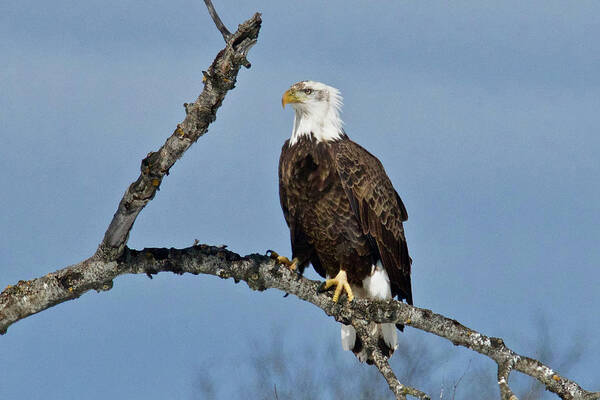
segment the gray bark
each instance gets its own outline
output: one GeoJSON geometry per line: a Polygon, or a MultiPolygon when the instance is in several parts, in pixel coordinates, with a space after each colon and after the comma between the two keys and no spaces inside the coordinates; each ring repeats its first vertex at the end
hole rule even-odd
{"type": "Polygon", "coordinates": [[[149,153],[141,164],[141,172],[137,180],[131,184],[125,193],[99,247],[93,258],[114,260],[121,256],[127,241],[129,233],[138,215],[145,206],[155,195],[163,179],[173,165],[198,138],[205,134],[209,126],[216,118],[216,113],[228,91],[234,88],[239,70],[243,66],[249,69],[250,65],[246,57],[250,49],[256,42],[262,21],[260,14],[256,13],[253,17],[241,24],[233,35],[230,34],[225,48],[221,50],[207,71],[203,71],[204,89],[195,102],[190,104],[184,104],[186,116],[158,151],[149,153]]]}
{"type": "MultiPolygon", "coordinates": [[[[500,366],[498,376],[502,388],[502,398],[507,399],[514,396],[507,387],[509,370],[519,371],[536,379],[563,399],[576,399],[585,400],[600,399],[600,392],[588,392],[576,383],[536,360],[516,353],[505,345],[502,339],[486,336],[454,320],[428,310],[415,307],[394,300],[384,301],[356,299],[351,303],[333,303],[329,293],[317,293],[320,282],[301,277],[284,267],[278,266],[267,256],[252,254],[243,257],[222,247],[198,245],[184,249],[149,248],[141,250],[126,250],[119,260],[113,261],[90,259],[31,281],[21,281],[15,286],[5,289],[0,295],[0,332],[4,333],[11,324],[27,316],[68,300],[75,299],[91,289],[101,291],[111,289],[113,278],[125,274],[154,274],[167,271],[179,274],[209,274],[236,282],[244,281],[250,289],[261,291],[272,288],[281,290],[313,304],[340,322],[351,323],[359,332],[366,321],[401,323],[436,335],[491,358],[500,366]]],[[[409,394],[419,398],[418,391],[410,392],[411,388],[401,390],[399,381],[392,389],[397,396],[409,394]]],[[[388,381],[390,371],[385,368],[386,362],[378,366],[388,381]]]]}

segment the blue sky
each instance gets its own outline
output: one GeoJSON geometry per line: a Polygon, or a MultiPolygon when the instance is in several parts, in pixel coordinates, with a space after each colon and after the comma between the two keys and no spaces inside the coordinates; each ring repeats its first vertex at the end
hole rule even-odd
{"type": "MultiPolygon", "coordinates": [[[[500,336],[517,351],[532,355],[540,315],[547,319],[556,352],[582,340],[586,351],[568,374],[589,389],[600,390],[596,361],[600,356],[599,328],[600,234],[600,112],[600,4],[591,1],[417,2],[376,3],[332,1],[275,2],[271,1],[238,2],[214,1],[230,30],[257,11],[263,12],[263,29],[249,57],[253,68],[240,71],[237,88],[228,95],[207,135],[200,139],[172,169],[154,200],[141,213],[130,236],[130,247],[188,247],[196,239],[208,244],[225,244],[241,254],[275,249],[289,253],[288,235],[278,202],[277,165],[281,145],[291,132],[292,112],[280,108],[280,96],[294,81],[316,79],[341,89],[345,102],[342,115],[348,135],[380,158],[410,213],[406,229],[413,265],[414,303],[454,318],[486,334],[500,336]]],[[[183,103],[193,101],[202,88],[201,76],[223,44],[201,1],[106,1],[13,2],[0,5],[0,167],[3,171],[0,222],[0,287],[36,277],[82,260],[94,252],[127,185],[138,176],[140,159],[160,146],[184,116],[183,103]]],[[[244,285],[211,278],[162,274],[149,281],[145,276],[119,277],[110,292],[88,294],[17,323],[0,340],[6,367],[0,375],[0,398],[192,398],[198,373],[209,369],[220,384],[231,371],[242,378],[248,375],[244,362],[255,350],[251,343],[269,336],[274,329],[284,335],[285,352],[338,340],[339,326],[312,306],[277,292],[254,293],[244,285]]],[[[419,335],[410,329],[399,340],[411,340],[419,335]]],[[[344,363],[354,363],[351,354],[341,354],[344,363]]]]}

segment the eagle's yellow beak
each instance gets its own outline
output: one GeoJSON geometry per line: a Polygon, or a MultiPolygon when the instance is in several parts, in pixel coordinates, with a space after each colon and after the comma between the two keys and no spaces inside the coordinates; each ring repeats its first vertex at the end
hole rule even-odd
{"type": "Polygon", "coordinates": [[[297,103],[300,101],[292,90],[293,89],[289,89],[283,94],[282,99],[282,107],[285,108],[285,105],[291,103],[297,103]]]}

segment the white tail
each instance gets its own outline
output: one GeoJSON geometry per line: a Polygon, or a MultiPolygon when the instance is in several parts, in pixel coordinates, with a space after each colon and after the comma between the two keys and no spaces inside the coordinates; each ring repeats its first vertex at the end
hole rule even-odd
{"type": "MultiPolygon", "coordinates": [[[[363,280],[362,287],[352,286],[352,290],[357,298],[391,299],[391,288],[388,274],[383,267],[380,260],[372,268],[371,274],[363,280]]],[[[384,342],[390,350],[390,356],[397,347],[398,343],[397,332],[395,324],[391,323],[378,324],[372,323],[370,327],[371,334],[382,338],[384,342]]],[[[367,361],[367,355],[364,348],[355,349],[356,345],[356,330],[351,326],[342,324],[341,331],[342,348],[345,350],[353,350],[361,362],[367,361]]]]}

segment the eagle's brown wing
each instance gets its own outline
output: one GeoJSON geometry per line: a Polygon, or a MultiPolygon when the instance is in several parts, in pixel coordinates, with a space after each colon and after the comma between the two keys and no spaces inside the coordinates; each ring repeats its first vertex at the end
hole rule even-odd
{"type": "Polygon", "coordinates": [[[293,198],[298,195],[288,191],[296,189],[290,185],[294,178],[291,167],[297,163],[296,152],[291,151],[288,140],[283,145],[279,163],[279,189],[280,201],[285,220],[290,230],[290,238],[292,250],[292,257],[298,259],[298,271],[301,275],[310,261],[314,268],[321,276],[325,276],[325,271],[319,259],[315,253],[313,246],[306,235],[303,231],[298,220],[300,212],[297,202],[289,201],[288,202],[291,193],[293,198]]]}
{"type": "Polygon", "coordinates": [[[289,179],[288,175],[291,173],[283,168],[288,161],[289,155],[289,139],[283,145],[279,163],[278,175],[279,179],[279,189],[280,201],[285,220],[288,226],[291,227],[291,223],[293,222],[290,217],[290,211],[288,203],[287,194],[287,182],[289,179]]]}
{"type": "Polygon", "coordinates": [[[408,218],[406,210],[379,160],[362,147],[348,139],[336,141],[332,148],[335,153],[336,167],[346,193],[356,216],[359,221],[365,235],[368,235],[380,257],[383,265],[389,276],[393,296],[397,295],[399,299],[406,299],[407,303],[412,304],[412,297],[410,277],[411,261],[409,255],[402,222],[408,218]]]}

